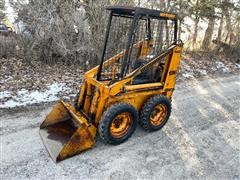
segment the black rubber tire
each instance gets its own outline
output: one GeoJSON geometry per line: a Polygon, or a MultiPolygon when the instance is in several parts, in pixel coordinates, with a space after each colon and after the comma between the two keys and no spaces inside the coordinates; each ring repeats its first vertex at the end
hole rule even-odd
{"type": "Polygon", "coordinates": [[[136,129],[138,122],[139,114],[138,116],[138,111],[131,105],[127,103],[118,103],[109,107],[103,114],[101,119],[99,123],[98,130],[100,136],[104,142],[115,145],[120,144],[127,140],[133,134],[136,129]],[[116,138],[112,136],[109,130],[110,130],[110,126],[115,117],[119,114],[124,112],[128,112],[131,114],[133,121],[133,122],[127,133],[122,137],[120,138],[116,138]]]}
{"type": "Polygon", "coordinates": [[[143,106],[140,115],[139,123],[141,127],[145,130],[150,132],[153,131],[160,130],[167,122],[170,116],[171,112],[171,102],[166,96],[162,95],[158,95],[151,97],[143,106]],[[159,104],[163,104],[166,106],[167,110],[167,114],[165,118],[162,123],[157,126],[153,125],[150,120],[150,116],[152,112],[153,111],[155,106],[159,104]]]}

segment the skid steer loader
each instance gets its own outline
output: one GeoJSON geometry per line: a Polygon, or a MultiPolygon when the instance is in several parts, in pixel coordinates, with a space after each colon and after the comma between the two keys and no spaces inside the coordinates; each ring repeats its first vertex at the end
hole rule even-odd
{"type": "Polygon", "coordinates": [[[178,22],[176,14],[149,9],[117,6],[106,7],[109,12],[109,19],[107,25],[101,61],[99,65],[85,73],[79,92],[76,99],[73,103],[67,103],[62,100],[58,103],[46,117],[40,127],[40,135],[50,155],[55,161],[59,161],[93,147],[95,143],[96,132],[107,143],[116,145],[126,141],[134,132],[138,123],[147,131],[155,131],[161,129],[166,123],[169,118],[171,111],[171,100],[175,84],[180,62],[182,47],[182,43],[177,37],[178,22]]]}

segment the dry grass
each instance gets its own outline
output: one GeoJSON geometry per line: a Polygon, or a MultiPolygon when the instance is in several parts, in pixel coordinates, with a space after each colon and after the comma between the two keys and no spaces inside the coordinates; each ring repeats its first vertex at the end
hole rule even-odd
{"type": "Polygon", "coordinates": [[[6,58],[13,57],[17,55],[17,48],[18,50],[17,45],[16,37],[13,33],[13,35],[5,36],[0,34],[0,58],[6,58]]]}

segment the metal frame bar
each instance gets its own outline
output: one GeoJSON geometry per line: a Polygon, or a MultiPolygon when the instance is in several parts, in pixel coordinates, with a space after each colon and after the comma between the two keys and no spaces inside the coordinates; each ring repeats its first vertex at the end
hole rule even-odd
{"type": "Polygon", "coordinates": [[[104,61],[104,59],[106,51],[107,43],[109,38],[109,34],[112,20],[112,12],[111,10],[109,17],[107,28],[105,36],[104,47],[101,59],[100,67],[99,65],[97,76],[97,80],[100,81],[102,68],[104,61]]]}
{"type": "Polygon", "coordinates": [[[129,33],[128,38],[128,42],[126,48],[126,53],[123,59],[123,64],[120,76],[120,78],[123,78],[124,77],[126,73],[129,60],[129,54],[131,54],[131,52],[129,52],[130,48],[133,44],[135,38],[135,34],[134,32],[136,25],[135,27],[138,17],[138,16],[136,13],[133,19],[131,27],[129,33]]]}
{"type": "MultiPolygon", "coordinates": [[[[129,58],[131,54],[131,46],[132,46],[134,42],[135,34],[134,32],[136,28],[135,28],[136,23],[138,23],[139,19],[145,19],[149,21],[148,19],[154,18],[155,19],[162,19],[171,20],[175,23],[174,26],[174,44],[176,44],[177,40],[178,26],[178,22],[177,17],[173,18],[164,17],[160,16],[160,13],[159,13],[158,17],[156,14],[158,14],[156,12],[162,12],[160,11],[156,11],[156,10],[150,15],[149,16],[151,10],[146,9],[142,8],[137,8],[136,7],[134,16],[133,16],[122,14],[123,17],[127,17],[126,16],[133,19],[130,29],[128,33],[128,41],[126,47],[126,52],[123,59],[123,65],[121,70],[120,77],[121,79],[125,77],[128,69],[129,63],[129,58]],[[148,13],[149,14],[144,14],[144,13],[148,13]],[[155,16],[152,15],[154,14],[155,16]]],[[[98,68],[97,76],[97,80],[99,81],[103,81],[101,80],[101,76],[102,68],[104,63],[104,59],[105,55],[111,27],[112,19],[113,16],[121,16],[120,10],[117,14],[113,9],[110,8],[110,13],[107,28],[105,36],[104,46],[100,64],[98,68]]],[[[147,26],[150,26],[150,23],[147,23],[147,26]]]]}

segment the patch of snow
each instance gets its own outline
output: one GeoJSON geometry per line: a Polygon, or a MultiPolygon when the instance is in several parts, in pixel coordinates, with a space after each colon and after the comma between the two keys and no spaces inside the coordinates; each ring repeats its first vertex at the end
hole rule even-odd
{"type": "MultiPolygon", "coordinates": [[[[24,89],[18,91],[17,95],[15,96],[11,99],[5,102],[0,104],[0,108],[9,108],[19,106],[23,106],[29,104],[45,102],[49,102],[58,100],[59,98],[56,96],[59,92],[67,90],[69,88],[66,88],[64,83],[55,83],[49,86],[48,86],[47,90],[43,91],[44,92],[38,91],[34,91],[30,92],[24,89]]],[[[4,92],[1,92],[0,96],[1,98],[5,97],[9,97],[9,92],[4,92]]]]}
{"type": "Polygon", "coordinates": [[[4,92],[0,92],[0,100],[5,99],[3,98],[11,97],[11,93],[8,91],[2,91],[4,92]]]}
{"type": "Polygon", "coordinates": [[[188,78],[194,78],[194,76],[193,75],[189,73],[186,73],[182,75],[183,77],[188,78]]]}
{"type": "Polygon", "coordinates": [[[153,56],[155,55],[148,55],[147,58],[151,58],[150,59],[155,57],[153,56]]]}
{"type": "Polygon", "coordinates": [[[224,62],[216,61],[216,65],[217,69],[222,69],[223,72],[230,72],[230,69],[223,63],[224,62]]]}
{"type": "Polygon", "coordinates": [[[191,71],[192,71],[191,67],[190,66],[186,64],[185,67],[186,70],[191,71]]]}
{"type": "Polygon", "coordinates": [[[210,68],[214,71],[217,71],[217,68],[213,67],[210,68]]]}
{"type": "Polygon", "coordinates": [[[224,73],[225,72],[231,72],[229,68],[227,67],[226,67],[222,69],[224,73]]]}
{"type": "Polygon", "coordinates": [[[240,64],[236,63],[237,68],[240,68],[240,64]]]}
{"type": "Polygon", "coordinates": [[[216,61],[216,67],[218,68],[222,68],[226,66],[221,62],[219,61],[216,61]]]}
{"type": "Polygon", "coordinates": [[[202,75],[207,75],[207,71],[205,70],[200,70],[202,69],[198,70],[198,72],[202,75]]]}

